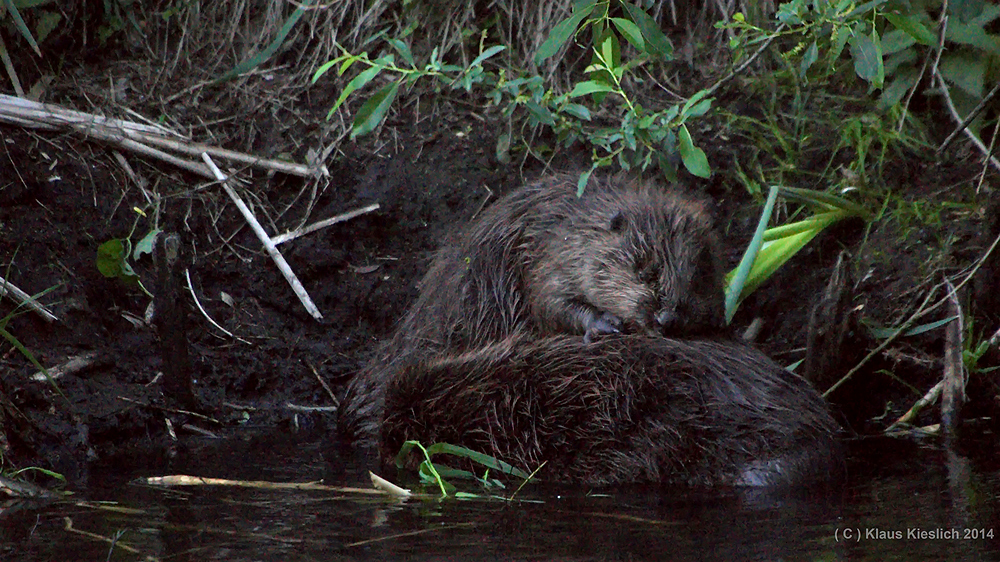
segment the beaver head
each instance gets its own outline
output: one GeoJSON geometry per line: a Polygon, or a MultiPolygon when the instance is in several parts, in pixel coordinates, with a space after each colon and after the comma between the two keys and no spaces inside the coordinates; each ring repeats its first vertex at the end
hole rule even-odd
{"type": "Polygon", "coordinates": [[[589,231],[588,251],[584,254],[580,282],[581,295],[588,304],[617,318],[626,331],[656,332],[668,335],[703,333],[721,329],[724,325],[723,279],[717,240],[709,213],[701,203],[670,193],[651,192],[625,197],[615,208],[607,209],[602,226],[589,231]]]}

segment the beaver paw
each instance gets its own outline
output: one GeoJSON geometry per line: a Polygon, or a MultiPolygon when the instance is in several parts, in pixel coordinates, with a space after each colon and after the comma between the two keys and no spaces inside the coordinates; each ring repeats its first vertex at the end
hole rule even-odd
{"type": "Polygon", "coordinates": [[[616,333],[620,333],[622,322],[619,318],[612,314],[607,312],[603,312],[598,316],[592,318],[585,328],[584,343],[591,343],[596,335],[603,335],[616,333]]]}

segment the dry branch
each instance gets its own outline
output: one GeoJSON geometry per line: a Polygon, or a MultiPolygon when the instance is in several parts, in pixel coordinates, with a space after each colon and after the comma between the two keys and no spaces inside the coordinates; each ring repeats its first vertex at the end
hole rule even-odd
{"type": "Polygon", "coordinates": [[[34,298],[1,277],[0,278],[0,298],[7,296],[8,292],[16,301],[32,309],[48,321],[56,321],[59,319],[44,306],[38,303],[34,298]]]}
{"type": "Polygon", "coordinates": [[[0,122],[30,128],[49,130],[72,130],[119,146],[125,149],[168,162],[208,178],[214,178],[210,171],[197,161],[187,160],[165,151],[169,150],[184,155],[197,156],[203,153],[242,164],[302,177],[325,176],[330,174],[322,163],[316,167],[265,158],[193,142],[164,127],[149,125],[72,110],[51,104],[43,104],[22,98],[0,94],[0,122]]]}
{"type": "Polygon", "coordinates": [[[221,183],[223,188],[236,205],[275,263],[307,311],[317,320],[322,320],[322,315],[289,265],[272,240],[237,193],[229,185],[228,179],[222,173],[214,163],[208,154],[203,153],[202,157],[205,162],[212,170],[215,176],[221,183]]]}

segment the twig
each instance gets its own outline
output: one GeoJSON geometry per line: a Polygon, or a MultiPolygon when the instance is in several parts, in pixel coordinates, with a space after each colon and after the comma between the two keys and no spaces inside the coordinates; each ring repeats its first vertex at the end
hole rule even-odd
{"type": "Polygon", "coordinates": [[[376,203],[362,208],[356,209],[312,224],[271,238],[272,242],[277,245],[300,237],[337,223],[346,221],[356,217],[379,209],[380,205],[376,203]]]}
{"type": "Polygon", "coordinates": [[[31,376],[30,380],[37,382],[44,382],[50,380],[54,380],[64,375],[77,373],[86,369],[93,365],[97,360],[98,356],[98,352],[91,352],[86,354],[75,356],[71,358],[61,365],[47,369],[48,377],[45,372],[39,372],[31,376]]]}
{"type": "Polygon", "coordinates": [[[309,413],[314,412],[336,412],[339,408],[336,406],[306,406],[294,404],[290,402],[286,402],[285,408],[292,411],[309,413]]]}
{"type": "Polygon", "coordinates": [[[217,425],[221,425],[220,421],[205,415],[195,412],[187,410],[164,407],[146,403],[123,396],[119,396],[116,397],[120,400],[137,405],[141,407],[178,414],[191,416],[217,425]]]}
{"type": "Polygon", "coordinates": [[[1000,90],[1000,81],[961,122],[957,129],[952,132],[942,143],[937,150],[938,153],[943,152],[957,136],[960,133],[964,131],[975,117],[985,108],[987,104],[1000,90]]]}
{"type": "Polygon", "coordinates": [[[331,399],[334,404],[334,410],[339,406],[339,401],[335,394],[324,379],[320,376],[318,372],[312,364],[307,360],[306,363],[316,378],[318,382],[323,388],[331,399]]]}
{"type": "Polygon", "coordinates": [[[223,188],[236,205],[275,263],[297,296],[311,316],[318,320],[322,320],[322,315],[272,240],[237,193],[230,187],[227,179],[218,168],[207,153],[203,153],[202,158],[212,171],[216,178],[220,181],[223,188]]]}
{"type": "Polygon", "coordinates": [[[238,162],[259,168],[305,177],[330,175],[325,165],[309,166],[279,160],[269,159],[185,140],[181,135],[160,126],[149,125],[72,110],[51,104],[43,104],[19,97],[0,95],[0,121],[27,127],[52,130],[62,128],[69,128],[154,158],[161,159],[207,177],[213,177],[198,164],[181,159],[146,145],[153,145],[187,155],[196,156],[206,152],[216,157],[238,162]]]}
{"type": "MultiPolygon", "coordinates": [[[[1000,171],[1000,162],[990,154],[989,150],[981,140],[971,131],[967,128],[960,129],[970,141],[979,149],[990,164],[998,171],[1000,171]]],[[[940,90],[946,102],[948,109],[955,121],[960,123],[963,121],[955,106],[948,92],[947,85],[939,71],[935,67],[934,72],[940,86],[940,90]]]]}
{"type": "Polygon", "coordinates": [[[944,385],[944,381],[939,381],[936,385],[929,390],[925,395],[915,402],[911,408],[888,427],[884,431],[884,433],[889,433],[899,429],[899,426],[906,424],[913,420],[920,411],[929,405],[935,402],[940,395],[944,385]]]}
{"type": "Polygon", "coordinates": [[[156,486],[224,486],[261,489],[290,490],[309,490],[326,491],[370,495],[384,495],[385,492],[374,489],[323,485],[315,482],[301,483],[274,482],[262,481],[236,480],[202,477],[186,475],[170,475],[158,477],[148,477],[143,480],[146,484],[156,486]]]}
{"type": "Polygon", "coordinates": [[[769,46],[781,33],[787,25],[783,23],[776,28],[772,35],[762,44],[760,48],[741,65],[708,89],[705,97],[713,95],[720,87],[740,74],[748,68],[769,46]]]}
{"type": "Polygon", "coordinates": [[[8,295],[8,293],[16,300],[35,311],[47,321],[58,321],[58,318],[43,305],[39,304],[34,298],[1,277],[0,278],[0,298],[8,295]]]}
{"type": "Polygon", "coordinates": [[[197,307],[204,317],[214,326],[228,336],[250,346],[250,342],[236,336],[217,323],[213,319],[202,306],[195,292],[192,284],[189,270],[185,268],[185,277],[187,282],[187,286],[197,307]]]}

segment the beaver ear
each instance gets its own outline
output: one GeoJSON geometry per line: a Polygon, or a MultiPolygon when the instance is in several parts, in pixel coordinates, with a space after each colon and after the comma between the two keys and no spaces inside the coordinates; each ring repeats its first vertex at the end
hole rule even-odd
{"type": "Polygon", "coordinates": [[[609,224],[609,230],[613,232],[621,232],[624,228],[626,219],[623,212],[617,209],[610,219],[609,224]]]}

